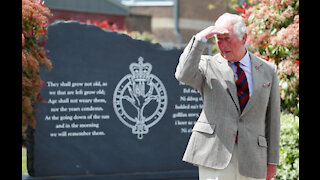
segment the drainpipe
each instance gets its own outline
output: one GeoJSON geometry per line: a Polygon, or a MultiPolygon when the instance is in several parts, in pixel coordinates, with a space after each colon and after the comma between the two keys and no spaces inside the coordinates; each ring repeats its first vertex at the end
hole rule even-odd
{"type": "Polygon", "coordinates": [[[183,41],[182,38],[181,34],[179,32],[179,28],[178,30],[179,24],[179,0],[174,0],[174,33],[178,39],[178,40],[179,45],[181,45],[183,41]]]}

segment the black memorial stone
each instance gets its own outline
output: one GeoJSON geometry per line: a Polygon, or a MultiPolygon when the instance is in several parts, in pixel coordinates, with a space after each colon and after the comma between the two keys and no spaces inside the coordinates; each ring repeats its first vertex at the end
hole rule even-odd
{"type": "Polygon", "coordinates": [[[29,176],[24,176],[24,180],[34,177],[55,177],[59,179],[65,179],[84,176],[84,180],[96,175],[103,179],[133,179],[197,179],[197,168],[181,160],[194,124],[202,108],[202,102],[198,91],[176,80],[174,76],[176,66],[180,55],[182,51],[178,49],[167,49],[158,44],[152,44],[145,41],[135,40],[128,36],[114,32],[105,31],[97,27],[72,21],[60,21],[48,26],[48,38],[45,48],[49,50],[48,55],[52,62],[53,68],[49,73],[42,67],[39,74],[45,83],[40,93],[45,101],[37,104],[35,112],[37,123],[36,129],[28,128],[27,156],[29,176]]]}

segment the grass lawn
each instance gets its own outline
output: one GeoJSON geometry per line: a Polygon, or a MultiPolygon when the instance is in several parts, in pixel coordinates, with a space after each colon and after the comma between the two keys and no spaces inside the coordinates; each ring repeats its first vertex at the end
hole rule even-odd
{"type": "Polygon", "coordinates": [[[26,148],[24,147],[22,147],[22,174],[28,174],[27,169],[27,163],[26,152],[26,148]]]}

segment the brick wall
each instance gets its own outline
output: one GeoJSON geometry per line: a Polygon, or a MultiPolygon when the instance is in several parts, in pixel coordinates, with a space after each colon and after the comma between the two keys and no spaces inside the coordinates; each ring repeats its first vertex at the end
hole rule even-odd
{"type": "MultiPolygon", "coordinates": [[[[232,12],[227,6],[228,1],[222,0],[203,0],[199,1],[191,0],[179,0],[179,31],[183,39],[183,44],[187,43],[193,35],[197,33],[203,29],[211,25],[214,25],[214,21],[221,15],[226,12],[232,12]],[[209,4],[212,4],[216,7],[212,10],[208,9],[209,4]]],[[[140,7],[134,6],[130,8],[130,14],[126,21],[126,25],[129,30],[149,31],[161,42],[168,42],[177,43],[178,39],[174,33],[174,6],[157,7],[147,6],[140,7]],[[134,23],[131,21],[135,21],[134,23]],[[136,18],[129,18],[134,17],[136,18]]]]}

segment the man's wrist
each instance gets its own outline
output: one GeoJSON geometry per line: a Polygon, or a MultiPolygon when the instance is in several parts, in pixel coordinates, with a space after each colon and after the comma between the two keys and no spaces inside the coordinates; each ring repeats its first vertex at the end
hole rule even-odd
{"type": "Polygon", "coordinates": [[[201,41],[205,43],[207,42],[207,39],[199,34],[198,32],[195,37],[197,39],[195,40],[201,41]]]}

